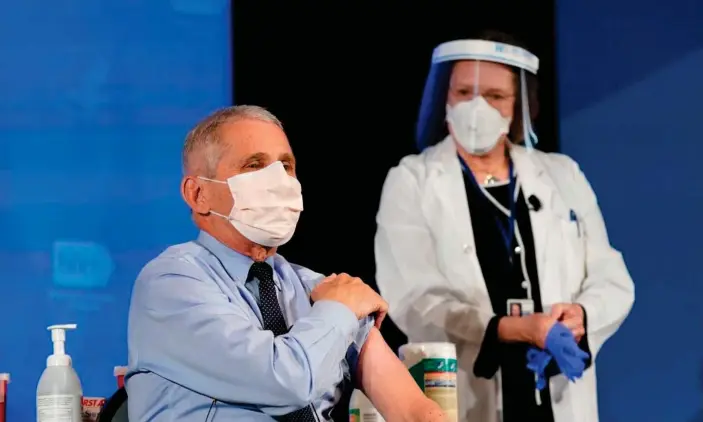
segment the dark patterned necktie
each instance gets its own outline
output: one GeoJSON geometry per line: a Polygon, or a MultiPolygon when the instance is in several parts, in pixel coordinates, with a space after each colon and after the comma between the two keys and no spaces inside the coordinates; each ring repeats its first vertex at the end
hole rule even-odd
{"type": "MultiPolygon", "coordinates": [[[[255,262],[250,268],[247,278],[248,281],[256,278],[259,282],[259,306],[263,320],[264,329],[272,331],[275,337],[287,333],[288,329],[279,304],[276,288],[273,278],[273,270],[271,266],[264,262],[255,262]]],[[[311,405],[277,418],[277,420],[285,422],[316,422],[311,405]]],[[[296,388],[296,386],[290,386],[290,388],[296,388]]]]}

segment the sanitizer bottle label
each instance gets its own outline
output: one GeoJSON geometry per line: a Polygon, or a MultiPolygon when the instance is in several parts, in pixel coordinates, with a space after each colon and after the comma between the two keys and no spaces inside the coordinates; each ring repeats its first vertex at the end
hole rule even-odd
{"type": "Polygon", "coordinates": [[[37,422],[73,422],[82,418],[82,407],[81,398],[73,395],[47,395],[37,397],[37,422]]]}
{"type": "Polygon", "coordinates": [[[350,409],[349,416],[349,422],[384,422],[384,420],[378,412],[374,409],[366,409],[365,411],[361,411],[361,409],[350,409]]]}
{"type": "Polygon", "coordinates": [[[456,380],[457,378],[457,364],[456,359],[436,358],[426,358],[409,368],[411,374],[426,396],[436,402],[443,410],[451,422],[457,420],[457,409],[458,405],[456,380]]]}

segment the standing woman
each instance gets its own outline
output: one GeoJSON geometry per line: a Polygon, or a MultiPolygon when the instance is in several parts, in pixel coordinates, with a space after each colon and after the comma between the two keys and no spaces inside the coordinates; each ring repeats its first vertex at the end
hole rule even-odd
{"type": "Polygon", "coordinates": [[[634,287],[621,254],[610,245],[595,194],[577,164],[565,155],[544,153],[531,148],[537,140],[530,123],[536,111],[536,77],[539,60],[502,33],[489,33],[480,39],[446,42],[435,49],[420,111],[416,135],[421,154],[406,157],[388,174],[382,193],[375,244],[378,287],[390,306],[390,315],[412,342],[448,341],[457,344],[458,366],[459,421],[473,422],[598,422],[595,365],[589,360],[582,378],[571,384],[553,363],[546,369],[547,387],[536,391],[535,374],[526,368],[529,347],[544,348],[547,333],[558,320],[570,329],[581,349],[593,357],[627,317],[634,300],[634,287]]]}

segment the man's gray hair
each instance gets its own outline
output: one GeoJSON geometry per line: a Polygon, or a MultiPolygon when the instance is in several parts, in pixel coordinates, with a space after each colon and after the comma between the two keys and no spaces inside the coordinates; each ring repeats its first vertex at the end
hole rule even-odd
{"type": "Polygon", "coordinates": [[[278,118],[262,107],[250,105],[238,105],[219,109],[200,121],[186,136],[182,154],[183,170],[186,174],[196,170],[203,173],[199,175],[211,178],[215,176],[216,169],[223,152],[219,130],[224,124],[241,120],[257,120],[274,124],[282,129],[282,124],[278,118]]]}

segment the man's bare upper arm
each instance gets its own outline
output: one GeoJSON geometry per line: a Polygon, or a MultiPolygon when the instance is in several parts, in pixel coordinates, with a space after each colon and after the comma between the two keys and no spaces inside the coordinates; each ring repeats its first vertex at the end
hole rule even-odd
{"type": "Polygon", "coordinates": [[[408,412],[412,412],[413,405],[424,402],[425,397],[405,366],[392,351],[383,338],[378,329],[373,327],[360,353],[357,371],[360,387],[364,393],[384,417],[388,420],[403,420],[408,412]]]}

